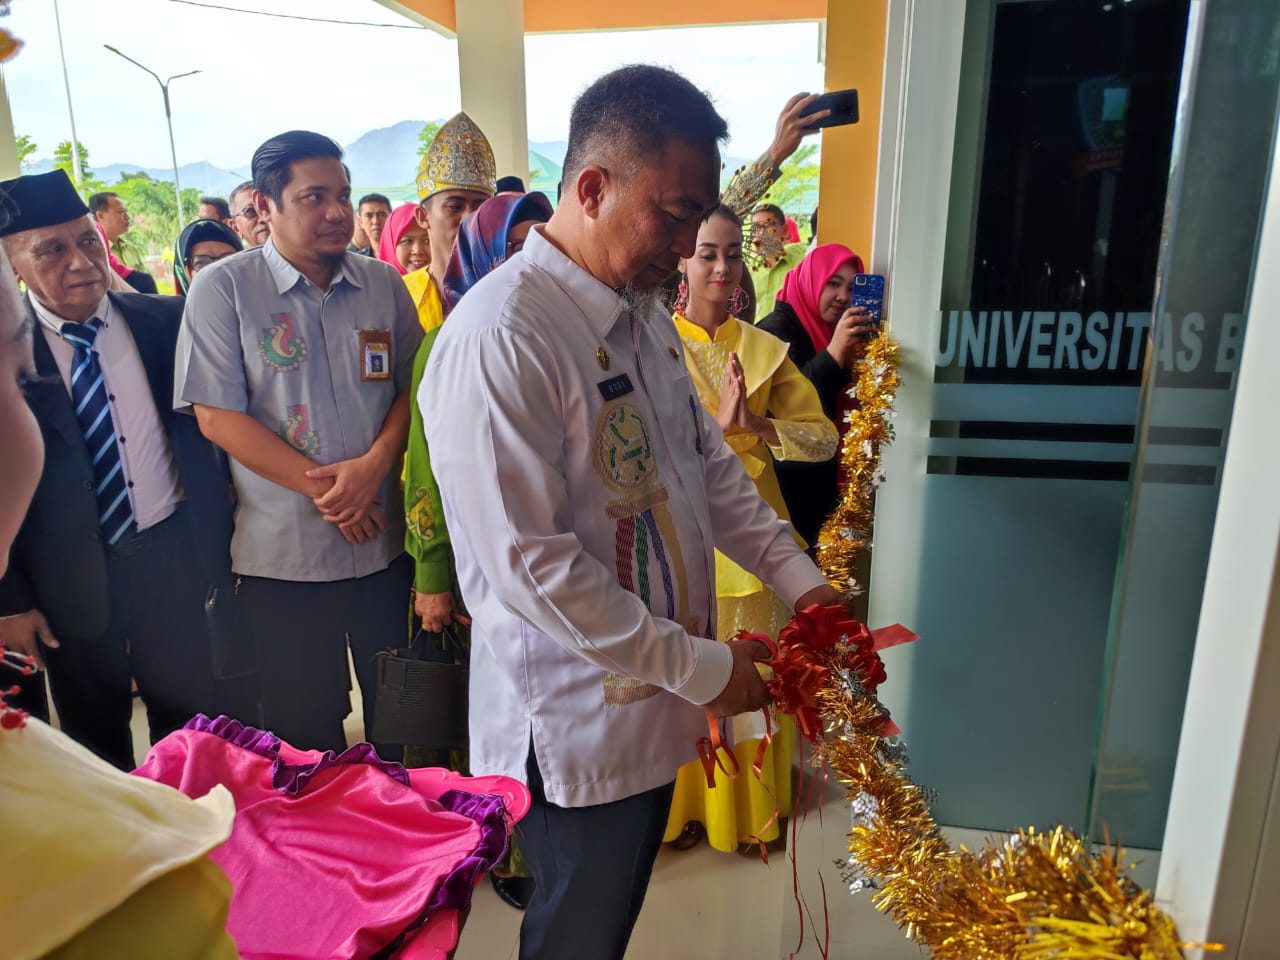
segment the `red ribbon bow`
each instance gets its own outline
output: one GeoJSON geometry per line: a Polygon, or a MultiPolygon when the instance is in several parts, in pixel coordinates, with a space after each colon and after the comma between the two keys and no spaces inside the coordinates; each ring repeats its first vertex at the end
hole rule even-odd
{"type": "MultiPolygon", "coordinates": [[[[824,736],[818,696],[830,680],[832,671],[851,671],[871,697],[887,676],[878,651],[919,639],[917,635],[899,624],[873,631],[851,617],[845,607],[838,604],[823,606],[814,604],[802,610],[782,629],[776,642],[763,634],[739,631],[736,638],[759,641],[767,645],[772,655],[766,664],[774,674],[767,684],[777,713],[795,715],[800,732],[814,744],[824,736]]],[[[698,751],[709,787],[714,787],[717,766],[730,780],[736,778],[740,766],[731,746],[724,742],[716,719],[708,714],[709,736],[698,741],[698,751]],[[720,758],[723,752],[729,766],[720,758]]],[[[764,753],[772,739],[770,708],[765,708],[765,732],[752,767],[759,779],[764,753]]],[[[883,735],[897,734],[900,730],[886,715],[883,735]]]]}
{"type": "MultiPolygon", "coordinates": [[[[880,650],[918,639],[914,633],[898,625],[872,631],[864,624],[852,618],[842,605],[813,606],[800,611],[780,633],[776,644],[770,644],[775,656],[768,663],[774,675],[768,686],[779,712],[795,715],[801,733],[813,743],[822,737],[822,726],[817,697],[829,681],[832,671],[851,671],[869,696],[873,696],[886,677],[885,667],[879,655],[880,650]]],[[[899,730],[886,718],[885,735],[899,730]]],[[[753,634],[751,639],[764,639],[753,634]]]]}

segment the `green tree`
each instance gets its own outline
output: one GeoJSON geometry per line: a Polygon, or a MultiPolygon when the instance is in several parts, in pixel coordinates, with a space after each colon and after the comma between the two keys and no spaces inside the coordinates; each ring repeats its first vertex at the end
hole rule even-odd
{"type": "Polygon", "coordinates": [[[780,179],[769,189],[764,202],[774,203],[796,219],[802,225],[802,234],[807,232],[807,215],[816,204],[819,182],[820,164],[814,159],[819,147],[815,144],[804,144],[782,166],[780,179]]]}
{"type": "Polygon", "coordinates": [[[16,136],[17,155],[20,172],[25,174],[30,171],[31,164],[29,159],[39,148],[29,135],[21,134],[16,136]]]}
{"type": "MultiPolygon", "coordinates": [[[[105,184],[94,176],[89,161],[89,151],[82,141],[78,145],[83,178],[77,186],[82,194],[88,194],[97,192],[104,188],[105,184]]],[[[70,178],[75,182],[75,174],[71,150],[71,143],[68,139],[59,143],[54,151],[54,167],[65,171],[70,178]]]]}
{"type": "Polygon", "coordinates": [[[431,121],[424,124],[418,139],[419,143],[418,156],[421,157],[425,155],[440,128],[440,123],[431,121]]]}
{"type": "MultiPolygon", "coordinates": [[[[144,172],[122,173],[120,181],[111,189],[118,194],[130,213],[131,225],[127,238],[153,252],[172,251],[179,233],[175,190],[172,182],[154,179],[144,172]]],[[[183,189],[183,207],[189,216],[197,209],[200,193],[198,189],[183,189]]]]}

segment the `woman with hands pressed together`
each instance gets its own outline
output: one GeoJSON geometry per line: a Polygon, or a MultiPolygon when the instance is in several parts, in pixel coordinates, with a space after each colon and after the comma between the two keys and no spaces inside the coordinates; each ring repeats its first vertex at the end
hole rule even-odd
{"type": "MultiPolygon", "coordinates": [[[[816,390],[789,358],[785,342],[740,320],[743,234],[737,215],[721,205],[701,225],[693,258],[681,262],[682,279],[673,318],[684,345],[686,364],[702,403],[714,417],[762,496],[784,520],[788,515],[774,471],[773,460],[820,461],[834,456],[838,433],[824,413],[816,390]]],[[[704,828],[713,847],[729,852],[753,836],[771,819],[776,797],[783,817],[791,812],[791,763],[795,742],[794,723],[788,718],[783,723],[766,755],[761,782],[748,774],[731,783],[723,778],[709,790],[698,762],[685,766],[679,774],[665,838],[683,849],[699,841],[704,828]]],[[[729,640],[741,629],[775,636],[793,614],[762,582],[716,551],[716,582],[719,640],[729,640]]],[[[761,717],[757,713],[734,718],[737,756],[752,758],[763,733],[761,717]]],[[[775,822],[760,837],[767,842],[777,837],[779,828],[775,822]]]]}
{"type": "MultiPolygon", "coordinates": [[[[852,380],[853,364],[861,355],[865,342],[876,334],[878,325],[865,307],[851,307],[854,278],[864,271],[862,260],[847,247],[835,243],[817,245],[786,278],[773,312],[759,322],[759,327],[786,342],[790,359],[816,389],[824,412],[836,425],[842,438],[846,428],[845,413],[854,403],[845,393],[852,380]]],[[[838,460],[834,458],[821,463],[780,463],[777,477],[796,532],[811,545],[838,498],[838,460]]]]}

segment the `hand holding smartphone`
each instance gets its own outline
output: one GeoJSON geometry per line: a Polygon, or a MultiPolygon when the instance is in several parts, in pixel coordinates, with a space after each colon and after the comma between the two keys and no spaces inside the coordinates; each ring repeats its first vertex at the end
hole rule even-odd
{"type": "Polygon", "coordinates": [[[882,323],[885,278],[881,275],[869,274],[859,274],[854,277],[851,291],[850,304],[852,308],[863,307],[868,311],[878,331],[882,323]]]}
{"type": "Polygon", "coordinates": [[[859,122],[858,94],[856,88],[830,92],[817,97],[809,106],[805,114],[800,118],[829,109],[830,115],[813,121],[805,125],[804,130],[809,133],[828,127],[847,125],[859,122]]]}

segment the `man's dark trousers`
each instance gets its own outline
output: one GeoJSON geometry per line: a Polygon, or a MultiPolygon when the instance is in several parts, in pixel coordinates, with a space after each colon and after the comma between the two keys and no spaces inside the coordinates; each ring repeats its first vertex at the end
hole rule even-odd
{"type": "Polygon", "coordinates": [[[197,712],[216,714],[228,706],[220,701],[213,675],[208,631],[203,606],[208,582],[198,562],[186,505],[182,503],[170,517],[143,532],[128,535],[106,550],[108,585],[108,624],[105,633],[94,637],[59,636],[60,647],[45,650],[53,698],[63,732],[122,770],[136,767],[130,728],[132,709],[130,678],[135,679],[146,707],[152,742],[179,728],[197,712]]]}
{"type": "Polygon", "coordinates": [[[563,808],[546,800],[537,761],[531,749],[527,770],[533,806],[516,827],[518,843],[535,882],[534,894],[526,909],[520,932],[519,960],[621,960],[640,911],[669,814],[675,782],[611,803],[578,808],[563,808]]]}

